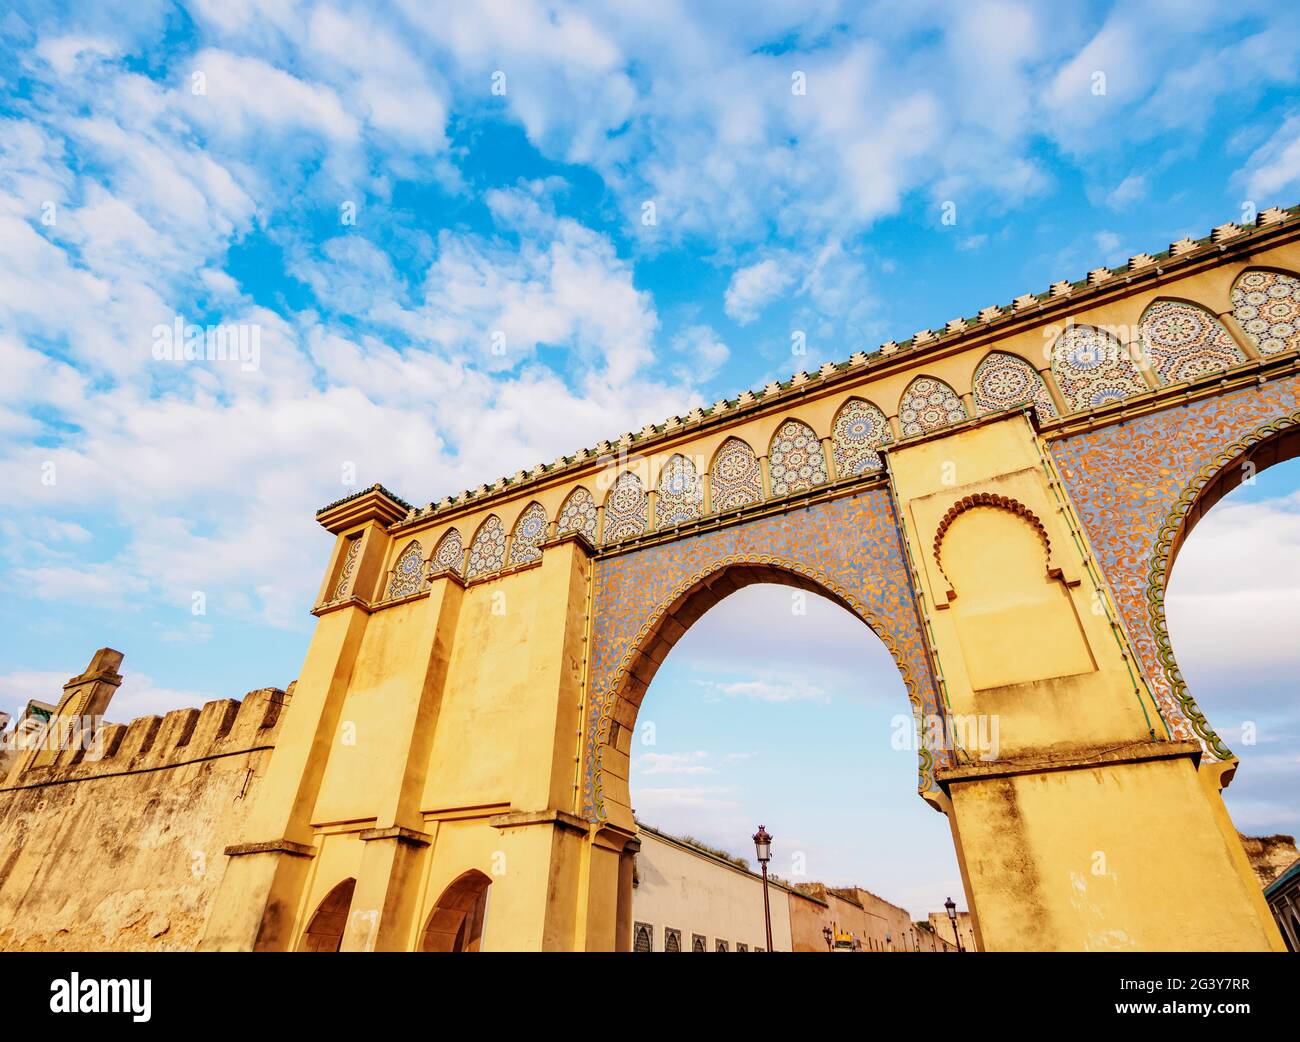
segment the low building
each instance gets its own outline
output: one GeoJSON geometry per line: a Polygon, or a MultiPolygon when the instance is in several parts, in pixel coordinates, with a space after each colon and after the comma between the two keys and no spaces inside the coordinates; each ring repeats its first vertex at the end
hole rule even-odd
{"type": "Polygon", "coordinates": [[[976,940],[970,913],[966,911],[957,911],[955,933],[953,924],[946,912],[932,912],[929,916],[929,928],[946,943],[955,945],[959,936],[961,951],[974,952],[980,950],[976,940]]]}
{"type": "MultiPolygon", "coordinates": [[[[675,837],[642,824],[634,877],[632,946],[634,951],[766,951],[767,944],[763,907],[762,878],[743,861],[688,838],[675,837]]],[[[861,888],[830,888],[818,883],[792,885],[769,876],[769,900],[773,951],[867,952],[956,951],[924,923],[913,923],[906,911],[861,888]]]]}
{"type": "Polygon", "coordinates": [[[1300,859],[1296,859],[1264,889],[1265,897],[1281,931],[1288,950],[1292,952],[1300,952],[1300,859]]]}

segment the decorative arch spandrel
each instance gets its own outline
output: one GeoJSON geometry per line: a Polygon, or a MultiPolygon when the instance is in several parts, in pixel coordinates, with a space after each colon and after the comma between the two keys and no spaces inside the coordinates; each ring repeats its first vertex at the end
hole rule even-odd
{"type": "Polygon", "coordinates": [[[1167,632],[1162,623],[1171,518],[1178,523],[1187,491],[1223,465],[1215,462],[1235,445],[1300,415],[1300,376],[1294,375],[1169,408],[1051,441],[1050,452],[1090,542],[1095,562],[1111,591],[1123,625],[1162,714],[1175,739],[1198,741],[1215,758],[1226,759],[1232,756],[1205,719],[1177,673],[1167,632]]]}

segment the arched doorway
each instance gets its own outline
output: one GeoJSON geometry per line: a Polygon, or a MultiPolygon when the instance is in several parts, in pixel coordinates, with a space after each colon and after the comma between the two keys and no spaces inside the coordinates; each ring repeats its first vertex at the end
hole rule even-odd
{"type": "Polygon", "coordinates": [[[421,939],[421,952],[476,952],[480,950],[486,915],[491,879],[479,870],[470,870],[459,877],[446,888],[431,913],[421,939]]]}
{"type": "Polygon", "coordinates": [[[355,878],[349,878],[336,885],[321,902],[302,937],[298,950],[309,952],[338,952],[346,926],[356,882],[355,878]]]}

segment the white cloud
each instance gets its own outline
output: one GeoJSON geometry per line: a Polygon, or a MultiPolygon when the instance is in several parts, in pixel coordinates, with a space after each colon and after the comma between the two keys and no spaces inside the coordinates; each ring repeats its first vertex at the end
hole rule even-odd
{"type": "Polygon", "coordinates": [[[724,307],[727,314],[743,325],[755,320],[770,303],[795,283],[797,276],[792,261],[787,258],[769,258],[735,271],[726,290],[724,307]]]}
{"type": "Polygon", "coordinates": [[[1289,118],[1275,131],[1270,139],[1253,153],[1238,176],[1245,181],[1247,194],[1262,208],[1267,205],[1288,204],[1300,183],[1300,114],[1289,118]]]}

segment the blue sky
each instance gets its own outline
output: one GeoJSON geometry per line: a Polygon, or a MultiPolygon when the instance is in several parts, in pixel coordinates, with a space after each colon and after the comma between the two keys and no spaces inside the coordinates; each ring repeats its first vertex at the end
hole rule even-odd
{"type": "MultiPolygon", "coordinates": [[[[133,716],[294,679],[311,630],[307,613],[330,543],[311,520],[315,508],[376,480],[420,504],[634,428],[1016,296],[1300,196],[1300,11],[1267,3],[1035,4],[555,4],[142,3],[11,6],[0,17],[0,470],[5,595],[0,602],[0,708],[48,697],[104,643],[125,651],[128,678],[114,712],[133,716]],[[255,325],[262,340],[258,367],[156,362],[152,331],[176,318],[255,325]]],[[[1248,518],[1292,539],[1293,483],[1257,491],[1248,518]]],[[[1254,807],[1262,827],[1295,829],[1294,814],[1254,807]]],[[[753,706],[752,698],[705,704],[700,717],[753,706]]]]}

